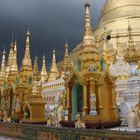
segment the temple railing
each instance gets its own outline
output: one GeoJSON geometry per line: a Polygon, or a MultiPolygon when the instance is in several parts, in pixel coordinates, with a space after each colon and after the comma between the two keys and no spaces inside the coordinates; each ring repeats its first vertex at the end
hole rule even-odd
{"type": "Polygon", "coordinates": [[[0,122],[0,135],[5,135],[9,136],[23,139],[28,140],[139,140],[140,138],[140,132],[136,132],[118,131],[108,130],[88,129],[80,129],[68,128],[64,128],[48,127],[40,125],[21,124],[17,124],[5,123],[0,122]]]}

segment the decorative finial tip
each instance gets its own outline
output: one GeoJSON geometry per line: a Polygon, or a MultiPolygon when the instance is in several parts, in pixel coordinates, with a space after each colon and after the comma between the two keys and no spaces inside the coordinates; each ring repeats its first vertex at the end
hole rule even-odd
{"type": "Polygon", "coordinates": [[[14,45],[17,45],[17,41],[15,39],[14,45]]]}
{"type": "Polygon", "coordinates": [[[43,59],[45,59],[45,55],[43,53],[43,59]]]}
{"type": "Polygon", "coordinates": [[[28,27],[28,30],[26,34],[28,36],[30,36],[30,32],[28,27]]]}
{"type": "Polygon", "coordinates": [[[53,54],[55,54],[55,49],[53,49],[53,54]]]}
{"type": "Polygon", "coordinates": [[[38,59],[36,55],[35,57],[35,61],[38,59]]]}
{"type": "Polygon", "coordinates": [[[6,53],[5,48],[3,51],[3,55],[7,54],[6,53]]]}
{"type": "Polygon", "coordinates": [[[88,7],[86,6],[90,7],[89,0],[85,0],[85,7],[88,7]]]}

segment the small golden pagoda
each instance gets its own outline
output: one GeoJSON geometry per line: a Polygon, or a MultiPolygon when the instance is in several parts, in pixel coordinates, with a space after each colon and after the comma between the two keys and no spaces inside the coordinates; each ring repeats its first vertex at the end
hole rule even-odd
{"type": "Polygon", "coordinates": [[[43,101],[40,89],[41,88],[40,85],[41,87],[40,78],[40,73],[38,67],[38,60],[36,55],[34,62],[33,79],[33,83],[32,90],[30,94],[26,95],[25,99],[23,103],[24,119],[23,118],[22,122],[29,123],[37,123],[44,122],[46,121],[45,116],[45,102],[43,101]]]}
{"type": "Polygon", "coordinates": [[[28,31],[26,35],[26,45],[25,54],[22,63],[21,68],[18,67],[17,62],[17,44],[16,40],[13,44],[13,38],[10,46],[10,50],[6,66],[5,63],[6,63],[5,58],[5,50],[3,53],[2,63],[1,67],[0,76],[0,84],[1,94],[0,98],[1,102],[1,107],[2,111],[6,111],[9,118],[10,117],[11,117],[14,113],[17,119],[21,119],[23,116],[23,102],[25,101],[25,97],[30,94],[32,89],[33,73],[30,55],[30,32],[28,31]]]}
{"type": "Polygon", "coordinates": [[[39,84],[37,80],[37,78],[35,75],[34,80],[32,91],[31,94],[27,96],[25,101],[24,102],[24,120],[23,118],[22,122],[29,123],[35,123],[46,122],[45,113],[45,103],[42,99],[42,95],[40,93],[40,88],[38,84],[39,84]]]}
{"type": "Polygon", "coordinates": [[[107,122],[108,123],[113,124],[113,122],[119,122],[119,118],[117,112],[115,94],[114,85],[112,81],[108,72],[109,71],[103,71],[101,70],[99,53],[98,53],[92,33],[90,22],[90,18],[89,9],[90,5],[88,0],[86,0],[85,5],[85,30],[82,43],[81,42],[82,46],[78,60],[74,67],[72,68],[71,73],[67,79],[66,80],[66,109],[67,107],[66,113],[68,117],[67,121],[71,121],[76,119],[76,115],[80,113],[81,116],[87,124],[90,123],[103,123],[107,122]]]}

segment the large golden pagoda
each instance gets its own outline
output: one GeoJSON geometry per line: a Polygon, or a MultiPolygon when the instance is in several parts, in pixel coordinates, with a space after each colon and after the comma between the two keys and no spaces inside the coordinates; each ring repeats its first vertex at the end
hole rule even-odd
{"type": "MultiPolygon", "coordinates": [[[[103,6],[101,11],[100,14],[99,22],[92,32],[93,36],[95,37],[95,41],[98,46],[99,53],[102,54],[103,49],[103,45],[105,40],[103,37],[104,35],[104,31],[105,29],[107,34],[106,38],[108,39],[107,48],[107,52],[111,55],[113,56],[115,54],[115,50],[114,47],[116,44],[117,33],[118,35],[119,33],[119,39],[121,46],[121,50],[127,49],[126,48],[126,44],[128,36],[127,28],[128,26],[128,22],[130,22],[131,26],[133,28],[133,32],[132,30],[131,34],[136,43],[136,48],[140,49],[139,48],[140,42],[140,19],[139,15],[140,11],[140,1],[138,0],[106,0],[106,1],[103,6]]],[[[80,44],[75,48],[74,48],[72,52],[71,57],[74,63],[76,62],[82,45],[80,44]]]]}

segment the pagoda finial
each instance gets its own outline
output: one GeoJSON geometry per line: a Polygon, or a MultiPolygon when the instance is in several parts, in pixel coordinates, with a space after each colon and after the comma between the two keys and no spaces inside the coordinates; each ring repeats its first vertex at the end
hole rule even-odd
{"type": "Polygon", "coordinates": [[[68,49],[68,45],[66,41],[65,48],[65,56],[64,54],[65,57],[69,56],[68,49]]]}
{"type": "Polygon", "coordinates": [[[85,36],[88,36],[92,34],[91,23],[90,13],[89,6],[90,8],[89,0],[85,0],[85,28],[84,39],[88,38],[85,36]]]}
{"type": "Polygon", "coordinates": [[[48,77],[47,70],[46,71],[46,66],[45,55],[43,55],[43,59],[41,73],[41,81],[43,82],[47,81],[48,77]]]}
{"type": "Polygon", "coordinates": [[[26,34],[26,36],[30,36],[30,32],[29,27],[26,34]]]}
{"type": "Polygon", "coordinates": [[[49,79],[47,80],[51,81],[56,80],[56,79],[59,75],[58,68],[57,70],[56,58],[55,53],[55,49],[53,49],[53,55],[52,60],[52,64],[50,72],[49,79]]]}

